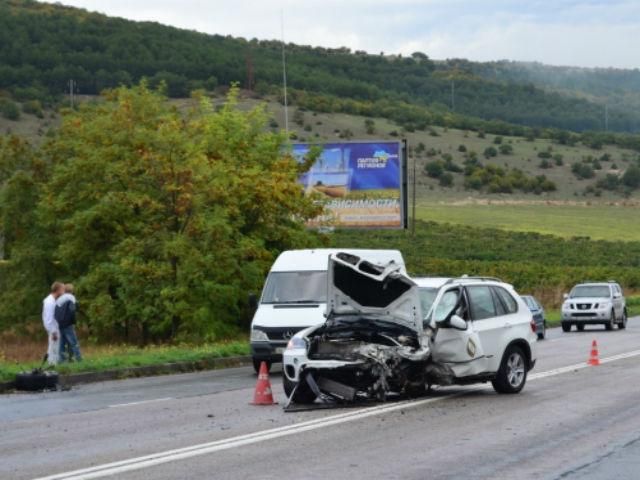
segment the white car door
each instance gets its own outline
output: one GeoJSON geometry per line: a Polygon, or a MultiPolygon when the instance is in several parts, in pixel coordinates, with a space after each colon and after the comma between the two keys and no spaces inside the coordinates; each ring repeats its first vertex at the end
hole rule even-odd
{"type": "Polygon", "coordinates": [[[434,322],[451,310],[460,295],[462,295],[460,307],[455,314],[467,321],[467,330],[460,330],[452,327],[442,326],[437,327],[437,332],[435,336],[432,348],[432,355],[435,362],[447,364],[452,369],[458,378],[481,374],[487,370],[487,359],[484,353],[482,342],[472,322],[468,321],[468,303],[464,290],[460,287],[455,287],[446,291],[437,301],[433,310],[433,316],[434,322]]]}
{"type": "Polygon", "coordinates": [[[469,301],[471,321],[483,347],[487,370],[493,372],[499,368],[503,349],[508,342],[509,330],[515,326],[512,314],[508,313],[503,303],[494,292],[494,287],[487,285],[473,285],[466,288],[469,301]]]}

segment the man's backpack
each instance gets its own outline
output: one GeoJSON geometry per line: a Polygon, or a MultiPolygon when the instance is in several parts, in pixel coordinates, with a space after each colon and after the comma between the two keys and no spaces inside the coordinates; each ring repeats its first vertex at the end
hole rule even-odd
{"type": "Polygon", "coordinates": [[[57,305],[55,309],[54,316],[58,324],[59,328],[65,328],[71,325],[74,325],[76,320],[76,305],[74,301],[68,300],[61,305],[57,305]]]}

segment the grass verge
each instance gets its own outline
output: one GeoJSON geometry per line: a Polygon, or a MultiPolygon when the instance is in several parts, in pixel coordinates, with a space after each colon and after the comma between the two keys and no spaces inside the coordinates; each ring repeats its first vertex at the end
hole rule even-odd
{"type": "MultiPolygon", "coordinates": [[[[129,346],[107,346],[88,350],[84,352],[85,360],[81,362],[58,365],[56,369],[60,374],[94,372],[179,362],[195,362],[206,359],[249,355],[249,342],[245,340],[230,341],[196,346],[190,345],[162,346],[151,346],[140,348],[129,346]]],[[[30,362],[18,363],[0,357],[0,382],[12,381],[17,373],[39,366],[39,362],[30,362]]]]}

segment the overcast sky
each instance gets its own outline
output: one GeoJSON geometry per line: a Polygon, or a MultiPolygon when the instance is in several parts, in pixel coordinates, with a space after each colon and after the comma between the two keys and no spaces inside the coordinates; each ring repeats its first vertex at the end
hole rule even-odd
{"type": "Polygon", "coordinates": [[[150,20],[203,32],[263,39],[280,38],[280,17],[283,10],[285,41],[316,46],[338,47],[344,46],[365,51],[408,54],[420,50],[435,59],[464,58],[481,61],[504,59],[542,62],[555,65],[633,68],[640,68],[640,0],[314,0],[63,0],[62,3],[108,14],[136,20],[150,20]]]}

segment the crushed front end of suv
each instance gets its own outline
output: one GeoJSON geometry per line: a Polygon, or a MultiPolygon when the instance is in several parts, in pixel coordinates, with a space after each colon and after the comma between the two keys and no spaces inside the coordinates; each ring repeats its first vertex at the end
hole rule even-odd
{"type": "Polygon", "coordinates": [[[534,336],[531,313],[515,293],[511,293],[501,283],[484,285],[488,290],[472,291],[479,300],[472,310],[464,283],[483,283],[472,279],[442,279],[431,307],[426,314],[421,307],[420,287],[393,263],[380,266],[346,252],[329,256],[326,322],[297,333],[290,341],[283,355],[283,379],[285,392],[292,403],[313,403],[318,399],[328,402],[350,402],[362,400],[384,400],[391,396],[420,396],[433,384],[448,385],[491,380],[498,391],[515,393],[523,388],[528,370],[535,364],[534,336]],[[472,314],[481,311],[489,321],[474,328],[472,314]],[[480,333],[492,326],[490,337],[480,333]],[[511,300],[500,299],[501,294],[511,300]]]}

